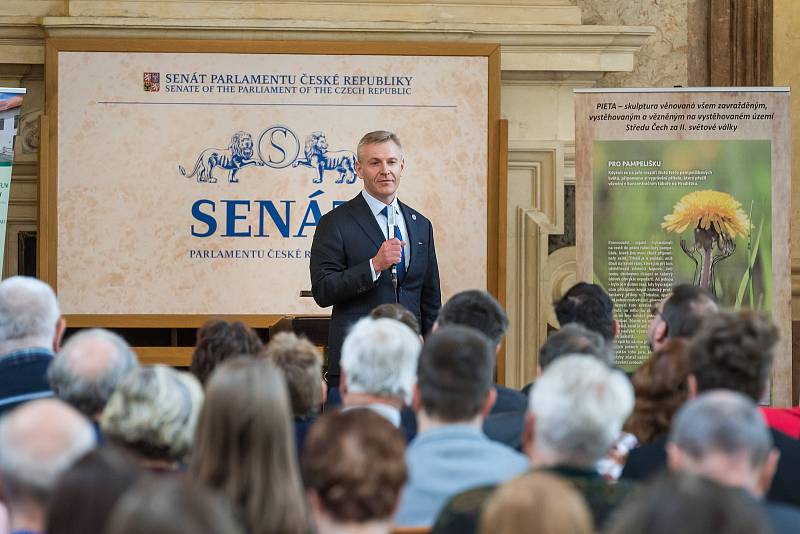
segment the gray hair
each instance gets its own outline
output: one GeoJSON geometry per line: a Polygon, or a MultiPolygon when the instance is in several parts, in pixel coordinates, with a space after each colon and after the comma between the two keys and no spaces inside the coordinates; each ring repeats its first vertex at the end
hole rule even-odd
{"type": "Polygon", "coordinates": [[[13,346],[12,350],[18,347],[32,346],[36,345],[49,346],[53,341],[56,331],[56,326],[61,314],[56,297],[51,287],[38,279],[24,276],[14,276],[0,282],[0,347],[13,346]]]}
{"type": "Polygon", "coordinates": [[[403,153],[402,145],[399,138],[394,132],[378,130],[376,131],[369,132],[361,138],[357,146],[357,155],[360,161],[361,157],[361,148],[367,145],[380,144],[391,141],[397,146],[401,153],[401,158],[403,153]]]}
{"type": "Polygon", "coordinates": [[[416,375],[417,363],[421,348],[420,339],[410,328],[396,320],[386,318],[374,319],[365,316],[354,325],[345,339],[342,347],[341,366],[345,373],[348,389],[353,392],[399,397],[410,404],[412,389],[416,375]]]}
{"type": "Polygon", "coordinates": [[[594,357],[610,366],[614,364],[613,346],[600,334],[587,328],[579,323],[568,323],[555,332],[549,335],[540,350],[538,363],[543,370],[559,357],[570,354],[582,354],[594,357]]]}
{"type": "Polygon", "coordinates": [[[59,398],[70,404],[91,419],[102,411],[118,384],[126,374],[139,365],[136,356],[126,341],[120,336],[110,331],[98,328],[80,331],[71,337],[64,345],[56,358],[50,363],[47,373],[49,384],[59,398]]]}
{"type": "Polygon", "coordinates": [[[557,359],[534,383],[530,397],[530,410],[535,418],[535,443],[566,464],[585,466],[592,465],[605,454],[620,432],[625,421],[632,411],[634,400],[633,389],[625,375],[592,357],[584,355],[570,355],[557,359]]]}
{"type": "Polygon", "coordinates": [[[56,399],[42,399],[27,403],[13,410],[0,420],[0,480],[11,502],[31,499],[44,505],[58,478],[76,461],[96,445],[95,433],[89,422],[70,406],[56,399]]]}
{"type": "Polygon", "coordinates": [[[772,437],[756,404],[749,398],[737,392],[726,390],[713,390],[703,394],[685,404],[677,414],[669,440],[696,460],[700,460],[709,453],[718,452],[728,455],[747,453],[752,467],[758,467],[765,461],[773,445],[772,437]]]}
{"type": "Polygon", "coordinates": [[[101,429],[108,437],[124,444],[146,457],[159,459],[180,460],[190,451],[203,399],[202,388],[196,378],[188,373],[178,371],[163,365],[136,368],[122,380],[110,398],[100,419],[101,429]]]}

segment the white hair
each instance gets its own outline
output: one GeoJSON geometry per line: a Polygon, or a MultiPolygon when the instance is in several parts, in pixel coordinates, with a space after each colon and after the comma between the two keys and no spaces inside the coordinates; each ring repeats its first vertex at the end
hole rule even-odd
{"type": "Polygon", "coordinates": [[[554,361],[534,383],[530,397],[530,410],[535,418],[535,447],[541,447],[560,462],[575,465],[591,466],[605,454],[620,432],[625,421],[632,411],[634,398],[632,386],[624,374],[609,367],[592,356],[582,355],[568,355],[554,361]]]}
{"type": "Polygon", "coordinates": [[[89,421],[68,405],[56,399],[44,399],[27,403],[10,412],[0,420],[0,479],[12,502],[31,498],[44,505],[58,478],[76,461],[96,445],[95,433],[89,421]]]}
{"type": "Polygon", "coordinates": [[[45,283],[34,278],[22,276],[15,276],[0,282],[0,347],[14,347],[11,349],[41,345],[47,347],[51,345],[56,332],[56,326],[61,314],[56,297],[51,287],[45,283]]]}
{"type": "Polygon", "coordinates": [[[118,384],[130,371],[139,365],[136,356],[126,341],[116,333],[100,328],[81,330],[69,338],[60,351],[57,357],[52,360],[47,371],[48,382],[57,396],[77,409],[86,416],[92,418],[102,411],[118,384]]]}
{"type": "Polygon", "coordinates": [[[109,438],[122,443],[146,456],[156,454],[179,462],[189,453],[194,441],[194,434],[204,397],[202,387],[193,375],[161,365],[134,368],[119,384],[109,400],[100,418],[101,429],[109,438]]]}
{"type": "Polygon", "coordinates": [[[345,339],[342,347],[340,364],[345,374],[348,390],[357,393],[391,396],[402,398],[406,403],[410,403],[413,384],[416,377],[417,363],[421,348],[420,339],[409,327],[396,320],[387,318],[373,319],[366,316],[354,325],[345,339]]]}

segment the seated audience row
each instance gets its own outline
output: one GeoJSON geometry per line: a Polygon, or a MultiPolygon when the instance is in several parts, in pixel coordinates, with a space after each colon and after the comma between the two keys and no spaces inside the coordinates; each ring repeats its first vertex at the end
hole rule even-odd
{"type": "Polygon", "coordinates": [[[0,501],[8,508],[11,531],[54,534],[173,532],[249,534],[363,532],[387,533],[399,526],[430,528],[430,532],[604,532],[618,534],[660,531],[741,533],[795,532],[800,521],[800,443],[774,427],[790,425],[784,411],[757,407],[768,385],[777,330],[772,322],[757,313],[720,311],[712,294],[693,286],[678,286],[656,305],[647,335],[654,354],[629,380],[614,367],[613,342],[619,331],[609,296],[597,285],[578,283],[554,306],[562,327],[540,347],[537,374],[528,395],[495,384],[495,361],[509,322],[500,304],[482,290],[461,292],[444,304],[432,332],[423,340],[401,306],[384,305],[354,325],[342,346],[340,389],[327,403],[321,353],[310,343],[291,334],[276,334],[265,347],[254,331],[241,323],[213,321],[199,328],[191,375],[163,366],[139,366],[132,350],[121,337],[100,329],[81,331],[60,347],[64,326],[53,291],[38,280],[16,277],[0,283],[0,411],[0,501]]]}

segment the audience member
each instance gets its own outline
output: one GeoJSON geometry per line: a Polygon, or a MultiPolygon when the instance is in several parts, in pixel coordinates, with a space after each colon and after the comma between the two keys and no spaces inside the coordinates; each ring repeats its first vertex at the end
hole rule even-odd
{"type": "Polygon", "coordinates": [[[499,483],[514,477],[526,469],[528,465],[527,458],[506,446],[488,439],[481,430],[483,419],[490,411],[496,396],[492,378],[494,365],[495,348],[484,335],[470,328],[461,326],[441,326],[429,336],[420,354],[413,404],[419,426],[419,433],[409,446],[406,453],[409,476],[395,521],[399,525],[430,525],[449,497],[472,487],[499,483]]]}
{"type": "Polygon", "coordinates": [[[616,336],[619,330],[618,322],[613,318],[613,303],[608,295],[599,285],[583,282],[579,282],[568,290],[554,306],[556,316],[561,327],[571,323],[578,323],[590,330],[599,333],[607,342],[611,342],[616,336]]]}
{"type": "Polygon", "coordinates": [[[66,324],[61,314],[56,297],[50,286],[34,278],[15,276],[0,282],[0,414],[28,400],[53,396],[46,378],[47,368],[59,348],[66,324]]]}
{"type": "Polygon", "coordinates": [[[190,476],[195,482],[223,493],[235,506],[248,534],[284,534],[307,533],[309,523],[304,504],[291,422],[291,408],[285,380],[278,368],[269,361],[259,358],[238,357],[222,363],[207,381],[205,402],[197,429],[196,444],[189,468],[190,476]]]}
{"type": "Polygon", "coordinates": [[[72,466],[57,482],[50,499],[47,516],[47,534],[77,534],[104,533],[113,508],[122,495],[140,478],[141,472],[136,466],[112,447],[103,447],[91,451],[72,466]]]}
{"type": "Polygon", "coordinates": [[[58,478],[78,459],[95,446],[95,436],[89,421],[68,405],[55,399],[43,399],[30,402],[11,411],[0,420],[0,484],[9,513],[12,533],[44,533],[46,508],[52,490],[58,478]]]}
{"type": "MultiPolygon", "coordinates": [[[[712,390],[687,403],[677,415],[667,447],[669,465],[672,469],[706,477],[722,485],[740,489],[757,499],[761,499],[769,488],[775,471],[779,454],[772,446],[772,439],[756,404],[750,399],[739,393],[723,390],[712,390]]],[[[800,509],[784,504],[764,502],[762,507],[774,533],[779,534],[797,532],[800,525],[800,509]]]]}
{"type": "Polygon", "coordinates": [[[552,364],[533,386],[530,399],[530,416],[527,422],[526,438],[526,450],[534,467],[548,470],[565,477],[576,486],[586,499],[597,527],[602,527],[610,513],[630,491],[631,487],[625,483],[608,484],[598,473],[595,466],[617,439],[633,407],[633,390],[626,376],[593,357],[581,355],[563,357],[552,364]]]}
{"type": "Polygon", "coordinates": [[[311,428],[302,460],[302,471],[310,504],[314,514],[318,534],[336,534],[368,532],[372,534],[386,534],[390,532],[392,515],[396,508],[407,474],[404,457],[405,443],[402,435],[384,418],[372,411],[361,409],[325,415],[311,428]]]}
{"type": "MultiPolygon", "coordinates": [[[[710,389],[726,389],[742,393],[757,402],[766,390],[773,357],[772,351],[778,337],[777,329],[769,318],[751,311],[715,313],[704,321],[703,328],[695,334],[689,346],[689,370],[688,385],[690,398],[710,389]]],[[[777,470],[767,496],[769,500],[800,505],[800,487],[796,482],[800,477],[800,443],[778,431],[771,429],[772,439],[780,454],[777,470]]],[[[666,452],[663,443],[655,442],[631,451],[622,476],[634,479],[644,478],[666,467],[666,452]]]]}
{"type": "Polygon", "coordinates": [[[402,305],[398,303],[387,303],[378,306],[371,311],[369,315],[372,319],[387,318],[397,320],[410,328],[418,336],[422,337],[421,328],[417,319],[412,312],[402,305]]]}
{"type": "Polygon", "coordinates": [[[101,429],[107,439],[136,456],[142,466],[154,471],[173,471],[179,468],[192,447],[194,432],[203,399],[203,392],[199,383],[192,375],[161,365],[136,368],[122,380],[110,398],[100,418],[101,429]]]}
{"type": "Polygon", "coordinates": [[[317,348],[305,338],[298,338],[294,333],[280,332],[273,337],[260,354],[270,360],[283,372],[288,388],[292,411],[298,457],[302,451],[307,431],[315,420],[327,393],[327,384],[322,378],[322,356],[317,348]]]}
{"type": "Polygon", "coordinates": [[[90,329],[81,331],[69,338],[58,355],[50,364],[47,374],[48,381],[56,396],[71,405],[95,423],[118,384],[130,371],[139,365],[135,354],[125,340],[113,332],[101,329],[90,329]]]}
{"type": "Polygon", "coordinates": [[[222,320],[213,320],[206,323],[197,331],[196,344],[192,358],[190,370],[203,385],[216,366],[227,358],[240,355],[255,355],[261,351],[263,344],[256,332],[248,326],[240,322],[229,322],[222,320]]]}
{"type": "Polygon", "coordinates": [[[237,522],[229,504],[225,499],[202,487],[190,484],[179,479],[154,479],[141,481],[122,497],[115,507],[109,521],[108,534],[241,534],[247,532],[237,522]]]}
{"type": "MultiPolygon", "coordinates": [[[[540,349],[539,360],[537,367],[537,376],[552,363],[561,357],[581,354],[594,357],[611,367],[614,363],[614,357],[613,344],[597,332],[591,330],[579,323],[574,322],[565,324],[558,330],[550,334],[540,349]]],[[[626,432],[622,432],[605,456],[598,461],[596,467],[602,476],[608,480],[615,480],[620,477],[627,454],[638,442],[635,436],[626,432]]],[[[528,395],[533,384],[530,384],[521,390],[528,395]]]]}
{"type": "Polygon", "coordinates": [[[687,377],[689,373],[688,342],[681,338],[667,340],[634,374],[632,379],[635,395],[635,402],[633,411],[625,426],[626,430],[635,435],[641,445],[660,440],[664,443],[671,426],[673,417],[688,398],[688,390],[687,377]]]}
{"type": "Polygon", "coordinates": [[[605,534],[710,534],[767,534],[771,532],[756,502],[741,491],[723,486],[706,479],[683,473],[664,474],[633,495],[618,511],[605,534]]]}
{"type": "Polygon", "coordinates": [[[582,496],[568,483],[559,477],[541,471],[526,474],[501,486],[488,501],[480,519],[480,534],[518,534],[524,532],[539,534],[590,534],[594,532],[592,518],[582,496]]]}
{"type": "MultiPolygon", "coordinates": [[[[499,352],[509,324],[507,316],[501,305],[490,295],[484,291],[468,290],[459,293],[450,298],[440,310],[435,327],[454,325],[467,326],[475,329],[487,336],[495,348],[495,353],[499,352]]],[[[488,438],[518,449],[521,445],[520,431],[527,407],[527,397],[518,391],[495,383],[496,401],[485,420],[483,429],[488,438]]]]}
{"type": "MultiPolygon", "coordinates": [[[[591,356],[575,355],[562,357],[550,365],[534,384],[530,400],[530,414],[526,421],[525,448],[535,469],[546,471],[565,478],[585,497],[596,527],[601,528],[614,509],[632,491],[632,485],[624,481],[609,483],[600,475],[595,466],[619,435],[624,422],[632,410],[633,402],[632,387],[624,374],[611,368],[591,356]]],[[[432,534],[476,532],[479,509],[496,487],[490,484],[460,493],[448,502],[433,528],[432,534]]]]}
{"type": "MultiPolygon", "coordinates": [[[[340,388],[342,393],[344,409],[364,407],[374,411],[385,418],[397,428],[401,428],[401,408],[410,404],[421,345],[418,337],[405,325],[395,320],[386,318],[376,319],[365,317],[358,321],[351,329],[344,341],[341,352],[341,365],[340,388]]],[[[407,439],[413,437],[408,428],[402,427],[407,439]]]]}
{"type": "Polygon", "coordinates": [[[540,349],[538,364],[538,375],[554,361],[562,356],[580,354],[592,356],[596,358],[610,366],[614,365],[614,355],[612,346],[598,333],[578,323],[568,323],[549,335],[540,349]]]}
{"type": "Polygon", "coordinates": [[[704,318],[718,311],[719,309],[716,297],[707,290],[691,284],[681,284],[674,287],[669,295],[654,306],[652,319],[648,327],[647,334],[648,343],[651,351],[657,351],[668,339],[681,338],[690,339],[699,329],[704,318]]]}

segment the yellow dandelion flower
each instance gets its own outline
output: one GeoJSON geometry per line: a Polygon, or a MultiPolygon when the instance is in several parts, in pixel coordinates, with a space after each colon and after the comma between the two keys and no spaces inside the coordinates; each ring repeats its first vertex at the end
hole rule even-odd
{"type": "Polygon", "coordinates": [[[746,237],[749,231],[750,222],[748,217],[741,208],[741,203],[728,193],[711,190],[704,190],[690,193],[682,197],[675,205],[671,214],[665,216],[661,227],[672,232],[681,233],[690,228],[692,229],[699,228],[707,230],[711,227],[720,235],[725,235],[732,239],[739,235],[746,237]]]}

